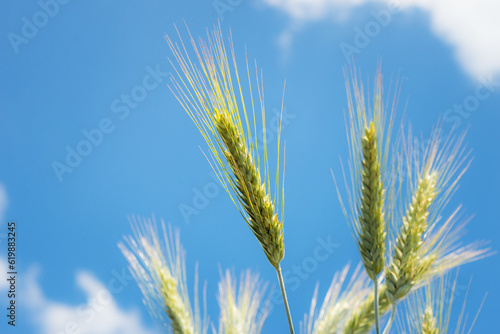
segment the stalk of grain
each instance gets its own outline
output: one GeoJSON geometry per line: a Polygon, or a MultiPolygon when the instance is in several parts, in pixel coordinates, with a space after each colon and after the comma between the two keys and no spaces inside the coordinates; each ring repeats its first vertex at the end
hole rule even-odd
{"type": "MultiPolygon", "coordinates": [[[[353,75],[354,94],[350,93],[351,86],[347,84],[348,94],[349,116],[348,129],[350,129],[349,142],[351,149],[351,181],[345,181],[351,210],[350,217],[341,199],[341,205],[350,222],[359,247],[363,264],[370,279],[376,274],[373,249],[382,249],[380,241],[385,230],[375,223],[373,217],[379,217],[378,221],[391,221],[386,228],[396,228],[390,233],[394,239],[389,242],[390,257],[382,284],[365,298],[361,304],[354,305],[343,324],[343,333],[368,333],[373,326],[377,329],[377,308],[381,316],[392,310],[390,319],[384,331],[388,334],[396,313],[397,302],[403,299],[412,291],[423,285],[427,280],[462,264],[482,258],[489,255],[489,250],[480,243],[475,243],[462,247],[457,246],[465,224],[456,224],[458,218],[458,209],[446,220],[441,219],[441,213],[455,190],[459,180],[469,165],[469,154],[463,145],[464,134],[457,137],[442,137],[439,123],[433,132],[427,145],[417,146],[410,129],[407,142],[401,132],[400,140],[401,144],[401,152],[392,157],[393,170],[389,173],[386,167],[389,139],[384,135],[383,123],[384,116],[380,100],[380,79],[376,81],[373,110],[366,110],[363,88],[353,75]],[[382,140],[380,156],[380,170],[376,159],[371,159],[370,148],[374,151],[375,142],[373,132],[382,140]],[[383,176],[389,174],[393,178],[387,181],[389,192],[385,197],[383,191],[384,178],[380,183],[375,182],[378,169],[383,176]],[[405,215],[400,214],[405,201],[404,194],[405,183],[411,194],[410,202],[405,209],[405,215]],[[384,204],[377,206],[372,204],[379,198],[390,199],[384,210],[384,204]],[[382,210],[367,210],[371,205],[382,210]],[[375,131],[370,131],[374,123],[375,131]],[[369,228],[376,225],[379,229],[369,228]],[[377,242],[380,247],[373,247],[377,242]],[[366,120],[373,119],[373,123],[366,120]]],[[[391,114],[388,128],[390,129],[393,119],[391,114]]]]}
{"type": "Polygon", "coordinates": [[[278,157],[276,167],[276,176],[274,184],[274,198],[271,198],[270,170],[268,164],[265,112],[263,97],[262,79],[257,73],[257,84],[263,131],[263,146],[261,155],[257,146],[257,127],[255,107],[247,61],[248,80],[251,105],[247,106],[241,86],[232,41],[230,45],[233,69],[232,71],[219,26],[209,33],[207,42],[200,40],[198,44],[190,37],[191,43],[199,63],[192,62],[180,37],[182,47],[176,44],[167,36],[167,41],[177,63],[176,69],[177,79],[172,77],[172,92],[198,128],[209,148],[212,166],[222,184],[260,244],[269,262],[276,270],[287,315],[290,332],[294,334],[293,325],[280,264],[284,256],[284,234],[283,230],[284,208],[284,195],[283,180],[280,187],[280,133],[281,121],[278,125],[278,157]],[[253,119],[253,128],[249,120],[253,119]],[[233,82],[233,74],[237,78],[233,82]]]}
{"type": "MultiPolygon", "coordinates": [[[[346,80],[346,85],[348,100],[348,121],[350,152],[351,191],[346,185],[351,210],[350,214],[343,208],[349,222],[359,249],[363,265],[368,277],[372,280],[375,297],[379,292],[379,274],[384,270],[386,246],[386,231],[387,227],[385,213],[386,209],[385,200],[386,195],[383,175],[387,173],[387,163],[388,151],[392,126],[392,114],[387,121],[381,99],[382,91],[382,76],[380,70],[375,79],[374,99],[373,104],[367,108],[362,85],[358,82],[355,70],[351,70],[351,80],[346,80]]],[[[378,298],[376,296],[373,300],[376,333],[379,334],[378,298]]],[[[341,198],[341,205],[344,206],[341,198]]]]}
{"type": "Polygon", "coordinates": [[[358,245],[363,263],[368,276],[372,279],[374,286],[374,308],[376,333],[379,334],[378,285],[378,276],[384,267],[385,240],[384,203],[384,191],[382,183],[376,132],[373,122],[370,122],[370,126],[365,128],[365,133],[361,141],[363,158],[362,167],[362,186],[361,191],[359,223],[358,236],[358,245]]]}

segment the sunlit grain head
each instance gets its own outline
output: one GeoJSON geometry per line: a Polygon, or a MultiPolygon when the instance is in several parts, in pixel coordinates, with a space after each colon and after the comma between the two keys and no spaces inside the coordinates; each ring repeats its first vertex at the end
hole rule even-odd
{"type": "Polygon", "coordinates": [[[209,148],[208,159],[223,186],[257,238],[271,264],[277,268],[284,255],[284,236],[283,231],[284,209],[284,173],[280,169],[280,148],[282,144],[280,138],[281,120],[277,125],[277,160],[273,187],[271,181],[271,172],[268,162],[265,107],[264,101],[263,78],[255,63],[255,81],[251,76],[248,61],[245,62],[248,82],[242,84],[231,37],[228,38],[228,50],[219,26],[208,32],[206,38],[196,41],[189,33],[189,39],[192,51],[188,51],[179,33],[179,42],[174,42],[169,36],[165,36],[175,59],[171,62],[176,74],[172,78],[171,89],[179,102],[198,128],[209,148]],[[261,125],[263,133],[263,145],[259,151],[257,135],[261,125]]]}
{"type": "Polygon", "coordinates": [[[178,231],[174,231],[169,225],[168,229],[162,219],[161,224],[161,229],[158,228],[155,217],[146,218],[131,216],[130,221],[134,232],[132,236],[124,237],[125,241],[119,243],[119,247],[129,263],[131,271],[139,286],[144,296],[144,302],[152,315],[162,323],[166,328],[170,328],[175,334],[193,334],[206,333],[208,329],[207,315],[201,316],[198,299],[197,282],[195,282],[195,298],[194,311],[191,305],[186,281],[185,258],[185,252],[180,242],[178,231]]]}

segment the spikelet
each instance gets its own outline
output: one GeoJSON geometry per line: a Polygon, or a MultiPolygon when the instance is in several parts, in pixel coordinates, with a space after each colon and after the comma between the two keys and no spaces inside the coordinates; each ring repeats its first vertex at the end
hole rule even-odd
{"type": "Polygon", "coordinates": [[[172,77],[172,92],[198,128],[208,145],[213,162],[211,164],[223,186],[237,207],[261,245],[270,263],[277,269],[284,256],[283,213],[284,207],[283,196],[284,190],[280,188],[279,150],[280,146],[280,124],[278,124],[278,156],[274,189],[274,199],[271,198],[271,186],[267,154],[265,111],[263,100],[262,80],[257,74],[257,83],[263,130],[263,153],[260,157],[257,142],[257,122],[249,72],[247,67],[251,112],[244,99],[231,40],[230,44],[232,60],[232,71],[219,26],[207,35],[207,42],[200,40],[198,45],[191,36],[191,44],[197,57],[198,63],[192,62],[181,39],[181,47],[167,36],[167,41],[175,57],[177,78],[172,77]],[[252,125],[249,118],[254,120],[252,125]]]}
{"type": "Polygon", "coordinates": [[[200,314],[195,283],[195,308],[193,312],[189,298],[185,274],[185,252],[180,243],[178,232],[173,232],[171,228],[167,230],[162,220],[163,240],[157,228],[155,218],[150,219],[131,217],[130,221],[134,230],[134,237],[125,237],[125,243],[120,242],[119,247],[129,263],[131,271],[139,286],[144,296],[144,301],[153,317],[159,320],[165,328],[170,328],[174,334],[196,334],[207,333],[208,325],[204,316],[203,320],[200,314]]]}
{"type": "Polygon", "coordinates": [[[266,285],[261,283],[257,274],[253,274],[249,271],[242,273],[237,287],[236,278],[232,276],[228,269],[219,283],[219,289],[218,300],[221,311],[219,325],[219,334],[257,334],[261,333],[262,327],[268,313],[265,295],[266,285]]]}

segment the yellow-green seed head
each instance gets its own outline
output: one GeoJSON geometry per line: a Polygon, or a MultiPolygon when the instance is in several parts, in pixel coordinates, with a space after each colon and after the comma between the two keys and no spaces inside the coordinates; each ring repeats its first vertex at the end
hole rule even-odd
{"type": "Polygon", "coordinates": [[[349,210],[345,206],[343,197],[337,185],[337,190],[342,209],[347,219],[360,252],[366,273],[374,281],[383,270],[385,265],[387,220],[391,217],[386,217],[387,207],[392,190],[390,186],[385,185],[390,173],[388,163],[391,139],[394,107],[392,111],[386,110],[382,100],[382,75],[380,70],[374,78],[373,96],[366,97],[362,83],[358,79],[355,68],[349,74],[345,70],[348,102],[348,112],[346,116],[346,127],[348,132],[349,152],[349,175],[344,174],[344,180],[349,210]]]}
{"type": "Polygon", "coordinates": [[[231,42],[232,65],[227,54],[220,28],[216,29],[209,34],[207,42],[200,41],[198,45],[192,38],[191,43],[196,54],[198,62],[192,62],[183,44],[181,48],[167,37],[167,41],[174,55],[180,70],[176,70],[178,79],[172,78],[173,87],[172,91],[198,128],[210,148],[211,164],[223,186],[237,207],[262,247],[270,263],[277,269],[284,256],[284,243],[283,222],[284,216],[283,183],[280,179],[279,159],[280,155],[280,124],[277,130],[278,134],[277,138],[278,154],[274,187],[274,198],[271,197],[271,186],[267,152],[265,114],[261,84],[257,81],[259,103],[254,103],[249,72],[249,86],[251,102],[247,105],[244,100],[234,53],[231,42]],[[255,105],[260,105],[263,131],[263,145],[260,153],[256,144],[258,127],[255,109],[255,105]],[[249,120],[253,119],[253,125],[249,120]]]}
{"type": "Polygon", "coordinates": [[[358,244],[366,272],[371,279],[375,280],[384,267],[385,242],[384,205],[384,191],[381,176],[381,168],[379,158],[376,129],[372,121],[369,126],[365,128],[364,136],[361,141],[363,159],[362,160],[361,177],[362,183],[359,214],[358,235],[358,244]]]}
{"type": "Polygon", "coordinates": [[[387,291],[389,299],[393,301],[403,298],[411,289],[414,286],[417,275],[422,269],[420,265],[421,260],[417,254],[423,241],[422,237],[428,226],[429,209],[436,197],[436,186],[438,176],[436,172],[425,174],[421,179],[410,203],[397,238],[392,258],[386,274],[387,291]]]}
{"type": "Polygon", "coordinates": [[[162,221],[162,233],[157,228],[155,220],[131,217],[134,230],[134,237],[125,237],[125,243],[120,243],[119,247],[129,263],[131,271],[139,286],[144,296],[145,303],[148,307],[151,314],[175,334],[204,334],[208,330],[206,319],[202,319],[198,305],[197,294],[195,290],[195,306],[192,310],[187,287],[185,273],[185,256],[177,233],[175,237],[171,229],[167,230],[162,221]]]}
{"type": "Polygon", "coordinates": [[[284,255],[284,241],[281,224],[278,220],[274,206],[266,192],[265,186],[261,181],[260,173],[253,162],[252,157],[247,148],[242,141],[238,130],[224,113],[216,113],[215,124],[218,132],[224,144],[226,149],[223,153],[237,181],[237,195],[248,215],[249,226],[261,245],[268,259],[273,266],[277,268],[284,255]]]}

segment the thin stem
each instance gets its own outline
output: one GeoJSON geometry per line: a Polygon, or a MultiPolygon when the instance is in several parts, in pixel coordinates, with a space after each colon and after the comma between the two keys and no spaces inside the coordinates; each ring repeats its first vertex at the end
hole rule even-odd
{"type": "Polygon", "coordinates": [[[281,270],[281,267],[278,263],[278,267],[276,269],[277,272],[280,285],[281,292],[285,307],[288,320],[288,322],[290,330],[290,334],[294,334],[295,332],[294,331],[292,317],[290,311],[286,293],[285,288],[285,286],[281,270]]]}
{"type": "Polygon", "coordinates": [[[392,304],[391,315],[389,320],[383,332],[383,334],[389,334],[390,330],[395,318],[397,307],[397,303],[395,300],[392,304]]]}
{"type": "Polygon", "coordinates": [[[378,279],[376,278],[373,280],[374,284],[374,314],[375,322],[376,334],[379,334],[380,332],[379,317],[379,307],[378,284],[378,279]]]}

